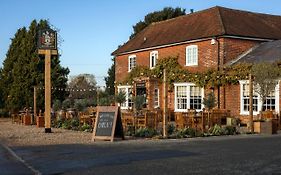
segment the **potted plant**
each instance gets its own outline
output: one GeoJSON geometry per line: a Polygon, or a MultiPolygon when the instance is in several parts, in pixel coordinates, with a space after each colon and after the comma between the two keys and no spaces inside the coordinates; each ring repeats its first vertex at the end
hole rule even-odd
{"type": "Polygon", "coordinates": [[[208,124],[208,129],[210,126],[210,112],[216,105],[216,100],[215,96],[213,92],[209,93],[208,93],[206,98],[203,98],[203,102],[204,106],[207,108],[208,122],[207,120],[208,124]]]}
{"type": "Polygon", "coordinates": [[[122,91],[118,92],[119,93],[115,96],[115,100],[119,105],[119,107],[122,103],[126,102],[126,93],[122,91]]]}

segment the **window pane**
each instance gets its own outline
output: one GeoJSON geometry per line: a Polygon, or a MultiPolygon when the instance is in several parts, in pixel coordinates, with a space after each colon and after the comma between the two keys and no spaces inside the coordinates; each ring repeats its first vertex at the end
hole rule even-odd
{"type": "Polygon", "coordinates": [[[187,46],[186,51],[186,64],[189,65],[197,65],[198,63],[198,51],[197,46],[187,46]]]}
{"type": "Polygon", "coordinates": [[[176,86],[176,100],[177,104],[176,105],[177,109],[187,109],[187,87],[185,86],[176,86]]]}
{"type": "Polygon", "coordinates": [[[201,88],[196,86],[190,86],[190,109],[201,109],[201,102],[202,98],[201,93],[201,88]]]}

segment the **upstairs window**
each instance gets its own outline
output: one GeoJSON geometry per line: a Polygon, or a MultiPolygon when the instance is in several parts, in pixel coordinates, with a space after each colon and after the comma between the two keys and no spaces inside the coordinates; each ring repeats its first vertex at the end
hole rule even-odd
{"type": "Polygon", "coordinates": [[[150,53],[150,68],[154,68],[156,66],[158,57],[158,51],[153,51],[151,52],[150,53]]]}
{"type": "Polygon", "coordinates": [[[130,55],[128,58],[128,72],[129,72],[134,68],[136,67],[136,55],[130,55]]]}
{"type": "Polygon", "coordinates": [[[196,45],[189,45],[191,46],[187,46],[186,49],[186,66],[194,66],[198,65],[198,46],[196,45]]]}

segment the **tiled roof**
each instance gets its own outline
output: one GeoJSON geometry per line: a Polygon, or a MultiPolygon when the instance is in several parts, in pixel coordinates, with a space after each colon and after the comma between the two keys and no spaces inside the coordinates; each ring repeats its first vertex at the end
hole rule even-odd
{"type": "Polygon", "coordinates": [[[206,38],[210,37],[227,35],[243,37],[247,37],[267,39],[281,39],[281,16],[270,15],[266,14],[256,13],[231,9],[217,6],[212,8],[182,16],[161,22],[153,23],[111,54],[117,55],[128,52],[143,49],[177,43],[193,40],[206,38]]]}
{"type": "Polygon", "coordinates": [[[231,63],[231,64],[244,63],[258,63],[262,62],[277,63],[281,63],[281,40],[278,40],[274,41],[262,43],[260,45],[256,47],[246,54],[240,57],[236,61],[231,63]]]}

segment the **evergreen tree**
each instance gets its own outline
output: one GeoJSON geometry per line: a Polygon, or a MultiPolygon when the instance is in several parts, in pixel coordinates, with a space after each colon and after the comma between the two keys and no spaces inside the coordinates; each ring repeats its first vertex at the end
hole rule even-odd
{"type": "MultiPolygon", "coordinates": [[[[26,107],[33,107],[33,87],[35,86],[44,87],[44,58],[40,57],[37,52],[37,34],[40,29],[45,28],[50,26],[46,20],[41,20],[38,24],[34,19],[27,30],[25,27],[19,29],[16,33],[14,38],[13,38],[5,59],[3,63],[3,69],[0,75],[0,84],[2,84],[2,89],[4,102],[4,107],[8,110],[13,111],[17,111],[26,107]]],[[[68,68],[64,68],[60,66],[59,56],[52,57],[52,74],[51,79],[53,87],[65,88],[67,81],[67,76],[69,72],[68,68]]],[[[38,95],[37,104],[39,109],[43,109],[44,105],[44,91],[39,91],[38,95]]],[[[64,91],[57,92],[53,90],[52,95],[52,99],[58,99],[63,100],[67,93],[64,91]]]]}
{"type": "Polygon", "coordinates": [[[145,28],[150,24],[154,22],[157,22],[173,18],[183,15],[186,15],[185,9],[179,8],[180,7],[175,8],[169,7],[165,7],[164,9],[160,11],[156,11],[148,14],[144,17],[144,21],[140,21],[136,24],[133,27],[134,32],[130,37],[130,39],[134,37],[134,36],[145,28]]]}
{"type": "Polygon", "coordinates": [[[113,63],[112,65],[108,70],[108,76],[104,79],[106,84],[106,88],[105,90],[107,94],[112,96],[113,95],[115,94],[115,89],[114,85],[115,79],[115,58],[112,59],[113,63]]]}

